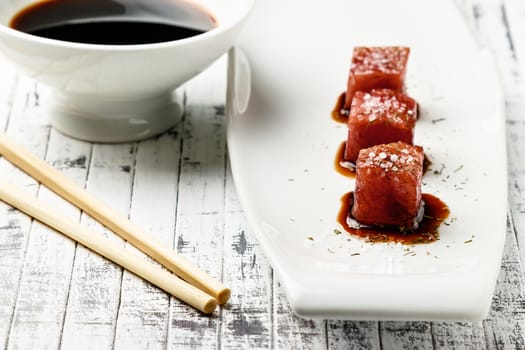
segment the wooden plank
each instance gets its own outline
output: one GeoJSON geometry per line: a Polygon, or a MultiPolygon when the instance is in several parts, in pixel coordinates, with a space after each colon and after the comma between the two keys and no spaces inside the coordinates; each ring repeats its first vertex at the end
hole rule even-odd
{"type": "Polygon", "coordinates": [[[476,31],[477,25],[475,18],[475,12],[474,14],[475,6],[473,3],[474,0],[453,0],[458,10],[461,14],[465,20],[475,40],[477,40],[481,45],[480,39],[476,31]]]}
{"type": "MultiPolygon", "coordinates": [[[[116,323],[116,318],[120,300],[122,269],[78,244],[76,252],[63,330],[61,346],[66,349],[94,348],[99,349],[109,349],[113,347],[116,323]]],[[[93,146],[86,189],[118,211],[127,215],[129,211],[136,149],[134,144],[105,145],[97,144],[93,146]]],[[[121,239],[106,230],[97,222],[83,214],[81,219],[82,223],[99,233],[104,233],[110,239],[123,243],[121,239]]]]}
{"type": "Polygon", "coordinates": [[[523,98],[523,77],[519,74],[520,68],[516,56],[514,45],[515,39],[508,25],[507,10],[504,4],[500,1],[481,1],[473,0],[471,3],[472,14],[476,28],[477,35],[481,43],[488,47],[493,54],[499,71],[507,103],[518,102],[523,98]]]}
{"type": "MultiPolygon", "coordinates": [[[[170,247],[174,247],[174,232],[178,182],[177,181],[180,158],[180,124],[168,133],[157,138],[145,141],[139,143],[136,163],[130,219],[148,231],[151,235],[170,247]]],[[[126,271],[123,277],[120,306],[118,312],[114,348],[119,349],[164,349],[167,345],[170,296],[126,271]]],[[[142,255],[132,245],[127,247],[142,255]]]]}
{"type": "Polygon", "coordinates": [[[431,322],[398,322],[388,321],[386,322],[380,322],[381,343],[382,347],[380,348],[385,350],[392,349],[405,349],[409,350],[414,349],[433,349],[431,326],[431,322]]]}
{"type": "Polygon", "coordinates": [[[272,344],[272,288],[271,269],[257,243],[254,237],[247,232],[247,224],[244,218],[234,187],[230,169],[228,168],[226,179],[225,205],[224,246],[223,264],[224,268],[224,283],[231,288],[232,292],[230,301],[224,309],[221,316],[220,347],[226,349],[244,348],[249,349],[268,349],[272,344]]]}
{"type": "Polygon", "coordinates": [[[319,349],[326,348],[327,344],[327,321],[319,320],[310,320],[297,317],[292,311],[287,299],[283,288],[277,279],[274,276],[273,283],[273,294],[274,298],[273,315],[274,323],[273,327],[274,339],[274,347],[277,349],[288,349],[292,348],[309,349],[319,349]]]}
{"type": "Polygon", "coordinates": [[[485,349],[486,347],[484,329],[481,322],[438,322],[432,324],[432,334],[434,346],[434,349],[439,350],[458,349],[456,350],[469,349],[485,349]]]}
{"type": "MultiPolygon", "coordinates": [[[[0,287],[0,348],[4,349],[7,345],[8,336],[13,316],[26,247],[31,223],[29,218],[1,202],[0,204],[0,225],[1,229],[0,240],[0,279],[2,283],[0,287]]],[[[27,85],[17,83],[18,81],[10,66],[3,61],[0,61],[1,76],[6,78],[0,80],[0,123],[2,132],[6,129],[8,121],[12,113],[15,91],[23,95],[23,90],[27,85]]],[[[20,172],[4,159],[0,159],[0,174],[11,181],[18,176],[20,172]]],[[[27,177],[21,175],[16,182],[21,186],[33,185],[34,181],[27,177]]],[[[19,104],[21,100],[17,98],[17,109],[19,104]]]]}
{"type": "MultiPolygon", "coordinates": [[[[90,261],[85,257],[76,262],[62,347],[115,347],[119,348],[179,346],[184,349],[191,346],[235,348],[290,347],[326,348],[395,348],[478,349],[523,348],[523,272],[521,264],[525,250],[521,249],[525,232],[524,171],[522,151],[524,144],[523,82],[514,75],[520,71],[520,36],[513,33],[520,32],[513,23],[523,22],[523,16],[513,10],[522,4],[509,0],[502,3],[474,2],[473,12],[480,34],[496,55],[508,97],[509,175],[512,222],[516,227],[510,226],[503,267],[499,280],[490,317],[484,322],[486,341],[478,324],[381,322],[381,338],[377,331],[378,323],[335,321],[327,322],[327,335],[321,333],[324,325],[297,319],[291,313],[278,282],[272,280],[270,271],[254,239],[246,232],[246,226],[230,184],[226,183],[226,202],[221,204],[215,198],[221,187],[217,169],[224,165],[219,153],[224,151],[224,121],[218,120],[222,108],[217,94],[213,105],[207,103],[209,96],[202,92],[190,96],[190,116],[211,115],[211,123],[201,120],[186,121],[183,136],[184,157],[182,166],[177,231],[177,247],[199,264],[204,258],[202,251],[211,252],[203,267],[223,277],[234,293],[230,304],[210,318],[195,314],[191,310],[131,276],[124,274],[122,288],[120,292],[120,270],[111,265],[90,261]],[[511,50],[507,32],[509,27],[515,50],[511,50]],[[82,320],[88,307],[97,309],[82,320]],[[223,272],[220,267],[221,250],[224,250],[223,272]],[[502,24],[503,13],[507,15],[508,27],[502,24]],[[215,155],[211,146],[215,142],[219,151],[215,155]],[[195,197],[195,207],[185,203],[195,197]],[[200,144],[205,137],[211,135],[212,139],[200,144]],[[201,127],[206,129],[200,133],[195,130],[201,127]],[[171,305],[168,316],[165,306],[171,305]],[[94,283],[102,280],[100,288],[94,283]],[[170,323],[161,323],[168,317],[170,323]],[[200,243],[212,239],[213,243],[200,243]]],[[[13,327],[9,348],[31,346],[35,343],[19,339],[30,330],[19,333],[22,319],[29,319],[28,309],[37,316],[36,338],[44,341],[38,347],[57,345],[56,330],[61,328],[59,322],[43,323],[41,315],[47,311],[45,304],[40,310],[38,301],[26,302],[29,296],[20,294],[15,318],[13,310],[31,223],[25,216],[0,205],[0,226],[5,226],[0,237],[0,278],[5,282],[0,291],[0,348],[7,347],[7,332],[13,327]],[[50,331],[44,340],[42,329],[50,331]]],[[[148,213],[141,201],[155,201],[144,197],[154,186],[153,175],[138,173],[149,160],[139,158],[157,155],[149,147],[161,147],[158,139],[147,146],[139,145],[131,217],[147,224],[148,213]],[[141,178],[151,182],[141,184],[141,178]]],[[[116,204],[127,202],[122,197],[131,196],[131,173],[121,184],[119,178],[126,168],[133,172],[132,160],[121,168],[90,167],[90,189],[96,190],[105,183],[111,185],[97,191],[114,193],[107,198],[119,197],[116,204]],[[92,178],[105,171],[108,178],[98,181],[92,178]]],[[[9,133],[43,157],[47,140],[46,125],[27,121],[28,125],[15,121],[10,126],[9,133]]],[[[36,104],[38,94],[33,92],[16,97],[13,115],[41,120],[36,104]]],[[[58,285],[44,286],[46,279],[34,265],[40,263],[33,251],[29,251],[24,270],[39,274],[34,276],[24,272],[21,285],[29,285],[29,281],[41,281],[38,287],[48,292],[58,285]]],[[[38,186],[0,160],[2,173],[36,194],[38,186]]],[[[48,157],[69,158],[69,164],[79,163],[75,150],[51,150],[65,144],[52,136],[48,157]]],[[[168,208],[162,208],[162,220],[151,229],[169,241],[174,217],[168,218],[168,208]]],[[[0,95],[0,120],[11,107],[0,95]]],[[[51,257],[45,252],[45,260],[44,271],[52,266],[51,257]]],[[[30,247],[38,245],[32,234],[44,229],[32,228],[30,247]]],[[[60,319],[60,310],[52,310],[49,319],[60,319]]],[[[162,194],[173,193],[174,180],[162,194]]],[[[23,84],[17,91],[32,91],[32,87],[23,84]]],[[[54,201],[51,195],[42,191],[41,197],[54,201]]],[[[217,85],[203,91],[217,93],[217,85]]],[[[158,148],[165,157],[169,155],[164,148],[158,148]]],[[[76,256],[88,254],[79,248],[76,256]]],[[[129,203],[121,205],[124,211],[129,210],[129,203]]],[[[64,169],[75,172],[83,169],[64,169]]],[[[168,183],[166,178],[158,183],[168,183]]]]}
{"type": "Polygon", "coordinates": [[[520,260],[525,262],[525,167],[525,159],[523,156],[525,148],[525,104],[520,106],[514,104],[507,107],[508,120],[507,123],[507,145],[508,167],[509,197],[509,207],[513,224],[515,228],[517,241],[520,248],[519,250],[520,260]]]}
{"type": "Polygon", "coordinates": [[[2,203],[0,205],[0,225],[1,229],[0,240],[0,278],[2,282],[0,289],[0,348],[5,349],[7,345],[8,337],[9,332],[14,312],[15,305],[25,253],[27,245],[28,235],[31,223],[29,218],[22,216],[18,211],[14,211],[6,205],[2,203]]]}
{"type": "Polygon", "coordinates": [[[330,321],[328,325],[328,339],[329,349],[338,349],[367,350],[382,349],[381,344],[381,340],[379,330],[379,323],[371,321],[367,322],[351,321],[330,321]]]}
{"type": "MultiPolygon", "coordinates": [[[[39,223],[32,223],[27,245],[27,249],[8,341],[8,348],[32,348],[36,346],[49,347],[56,347],[59,343],[73,260],[75,243],[39,223]]],[[[46,161],[60,167],[63,172],[77,181],[84,182],[87,170],[67,161],[73,158],[86,157],[86,144],[70,140],[66,137],[55,132],[50,132],[42,101],[46,99],[39,93],[46,94],[46,90],[39,91],[31,80],[27,80],[28,95],[19,95],[25,97],[21,110],[13,109],[8,134],[21,143],[24,139],[33,140],[30,148],[40,156],[47,150],[46,161]],[[22,132],[27,134],[22,137],[22,132]]],[[[39,198],[66,215],[79,218],[79,211],[68,203],[46,189],[42,187],[38,194],[39,198]]]]}
{"type": "MultiPolygon", "coordinates": [[[[520,0],[503,0],[509,32],[512,37],[516,59],[520,64],[518,64],[519,74],[523,83],[525,70],[523,64],[525,61],[525,3],[520,0]]],[[[525,98],[525,88],[522,83],[522,87],[520,91],[521,101],[525,98]]]]}
{"type": "MultiPolygon", "coordinates": [[[[516,96],[508,102],[521,106],[522,110],[525,106],[525,3],[520,0],[503,0],[504,12],[504,22],[508,32],[508,36],[511,38],[513,46],[513,52],[516,63],[512,72],[512,78],[516,83],[516,90],[512,96],[516,96]]],[[[522,119],[523,121],[524,115],[520,113],[522,119]]]]}
{"type": "Polygon", "coordinates": [[[489,42],[495,53],[502,73],[507,102],[507,125],[509,166],[510,222],[508,230],[506,246],[500,274],[493,301],[491,314],[484,324],[489,349],[512,348],[521,348],[525,347],[523,336],[524,323],[523,310],[523,269],[521,264],[525,255],[523,249],[518,250],[517,242],[523,243],[525,235],[525,216],[523,210],[523,199],[520,195],[523,187],[524,171],[522,152],[521,148],[525,134],[525,130],[523,122],[523,93],[525,85],[523,77],[523,70],[519,55],[516,46],[523,47],[523,39],[516,33],[522,30],[522,24],[517,24],[515,7],[520,6],[511,0],[499,5],[499,12],[493,7],[489,8],[480,6],[484,10],[479,17],[480,32],[489,38],[489,42]],[[499,45],[497,36],[501,37],[499,41],[505,43],[503,47],[499,45]],[[497,32],[498,22],[501,29],[497,32]],[[505,40],[501,39],[504,35],[505,40]]]}
{"type": "Polygon", "coordinates": [[[492,307],[488,317],[484,322],[485,332],[487,339],[488,349],[525,349],[525,334],[523,330],[525,329],[525,291],[523,275],[523,268],[519,256],[514,228],[509,220],[507,230],[506,243],[501,268],[492,303],[492,307]]]}
{"type": "MultiPolygon", "coordinates": [[[[20,78],[15,90],[10,113],[9,124],[6,131],[9,136],[22,144],[40,157],[44,157],[47,145],[48,129],[45,125],[40,125],[38,115],[34,112],[37,107],[35,101],[35,85],[33,81],[27,78],[20,78]]],[[[18,255],[9,264],[3,266],[4,274],[16,276],[16,279],[11,279],[10,287],[4,296],[11,301],[11,305],[6,305],[9,309],[8,317],[2,327],[6,337],[3,343],[6,348],[10,344],[16,343],[16,339],[10,339],[13,329],[19,328],[14,325],[17,321],[17,308],[20,290],[27,287],[23,279],[24,261],[28,246],[32,224],[30,218],[9,207],[3,205],[8,217],[8,228],[10,222],[15,231],[13,235],[15,239],[12,246],[15,250],[10,253],[18,255]]],[[[2,158],[2,175],[14,183],[25,188],[30,193],[36,195],[38,191],[38,184],[32,179],[6,161],[2,158]]]]}
{"type": "Polygon", "coordinates": [[[523,1],[505,0],[506,26],[513,41],[515,57],[517,67],[513,74],[517,87],[516,92],[519,96],[519,101],[511,100],[507,102],[507,138],[509,189],[509,199],[512,222],[515,228],[517,243],[521,248],[519,251],[521,262],[525,261],[525,223],[525,159],[523,156],[523,152],[525,145],[525,70],[524,66],[525,60],[525,5],[523,1]]]}
{"type": "Polygon", "coordinates": [[[14,100],[16,90],[17,91],[21,91],[17,89],[18,81],[18,76],[12,66],[7,62],[0,56],[0,125],[0,130],[5,131],[6,129],[9,118],[14,100]]]}
{"type": "Polygon", "coordinates": [[[486,337],[485,341],[489,349],[514,348],[523,348],[523,291],[522,268],[521,263],[524,252],[518,250],[516,244],[516,237],[521,241],[524,234],[523,228],[524,216],[521,212],[523,207],[523,199],[519,196],[523,187],[524,170],[520,146],[524,137],[523,116],[516,109],[522,110],[524,85],[523,72],[516,49],[517,39],[520,43],[524,40],[517,35],[511,24],[517,22],[514,16],[515,11],[509,11],[509,4],[517,5],[513,1],[498,2],[482,2],[472,1],[473,13],[479,36],[491,49],[495,56],[501,75],[507,103],[507,133],[509,161],[509,177],[510,223],[517,222],[518,232],[510,225],[508,229],[507,239],[502,266],[492,305],[492,309],[488,318],[484,323],[486,337]],[[513,16],[513,20],[509,20],[509,16],[513,16]]]}
{"type": "MultiPolygon", "coordinates": [[[[185,115],[182,126],[182,160],[180,169],[178,206],[176,224],[176,249],[212,276],[222,280],[222,260],[224,217],[224,182],[226,161],[225,152],[225,119],[222,113],[224,98],[224,60],[222,60],[186,85],[187,92],[187,102],[185,115]]],[[[207,349],[216,347],[219,335],[220,310],[209,316],[205,316],[184,304],[172,299],[169,339],[169,346],[176,348],[194,347],[207,349]]]]}

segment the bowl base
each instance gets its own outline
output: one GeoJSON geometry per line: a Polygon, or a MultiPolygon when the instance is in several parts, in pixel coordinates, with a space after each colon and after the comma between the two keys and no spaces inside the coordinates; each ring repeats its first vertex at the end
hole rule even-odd
{"type": "Polygon", "coordinates": [[[148,138],[159,134],[169,129],[181,120],[184,111],[182,97],[176,91],[165,93],[152,97],[129,100],[120,99],[116,100],[107,100],[97,97],[92,97],[54,94],[52,98],[53,103],[50,107],[51,125],[60,132],[69,136],[85,141],[107,143],[114,143],[134,141],[148,138]]]}

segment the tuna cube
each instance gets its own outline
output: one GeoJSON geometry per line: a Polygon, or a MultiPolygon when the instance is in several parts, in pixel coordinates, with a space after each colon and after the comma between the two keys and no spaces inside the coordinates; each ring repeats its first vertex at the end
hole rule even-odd
{"type": "Polygon", "coordinates": [[[348,135],[344,157],[345,160],[355,162],[361,149],[380,144],[401,141],[409,144],[413,144],[414,132],[415,125],[417,118],[417,104],[415,100],[407,96],[388,89],[380,89],[367,92],[356,91],[353,99],[347,123],[348,127],[348,135]]]}
{"type": "Polygon", "coordinates": [[[386,88],[401,92],[404,90],[404,82],[410,49],[407,47],[357,47],[354,48],[348,81],[344,108],[349,109],[351,105],[352,99],[356,91],[369,91],[373,89],[386,88]]]}
{"type": "Polygon", "coordinates": [[[350,213],[360,224],[376,226],[396,226],[403,232],[417,229],[418,224],[423,217],[422,191],[421,186],[423,171],[423,164],[424,156],[423,149],[419,146],[410,145],[402,142],[378,145],[361,150],[357,161],[355,190],[353,206],[350,213]]]}

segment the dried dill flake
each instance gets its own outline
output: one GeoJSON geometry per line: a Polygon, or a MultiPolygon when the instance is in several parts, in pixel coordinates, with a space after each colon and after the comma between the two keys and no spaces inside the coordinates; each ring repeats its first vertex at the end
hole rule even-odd
{"type": "Polygon", "coordinates": [[[434,174],[439,175],[441,175],[443,171],[446,167],[445,164],[442,163],[441,166],[440,170],[434,170],[434,174]]]}
{"type": "Polygon", "coordinates": [[[340,230],[336,229],[334,229],[333,232],[337,235],[343,234],[342,233],[340,230]]]}
{"type": "Polygon", "coordinates": [[[464,165],[460,165],[459,167],[454,170],[454,174],[455,173],[463,169],[464,167],[464,165]]]}
{"type": "Polygon", "coordinates": [[[431,121],[433,125],[434,124],[435,124],[439,122],[444,121],[447,119],[445,118],[437,118],[439,119],[434,119],[431,121]]]}

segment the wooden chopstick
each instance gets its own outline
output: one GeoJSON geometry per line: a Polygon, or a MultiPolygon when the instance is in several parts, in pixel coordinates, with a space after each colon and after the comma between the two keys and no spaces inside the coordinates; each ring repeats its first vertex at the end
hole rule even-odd
{"type": "Polygon", "coordinates": [[[4,134],[0,134],[0,154],[42,184],[88,214],[146,254],[186,281],[214,297],[219,304],[224,304],[230,297],[230,289],[201,270],[185,258],[164,245],[155,239],[138,226],[86,191],[60,172],[21,146],[12,141],[4,134]]]}
{"type": "Polygon", "coordinates": [[[74,220],[60,216],[41,201],[31,196],[24,191],[0,178],[0,199],[56,230],[132,272],[199,310],[205,313],[210,313],[214,311],[217,305],[215,298],[179,278],[171,273],[131,252],[124,247],[84,227],[74,220]]]}

